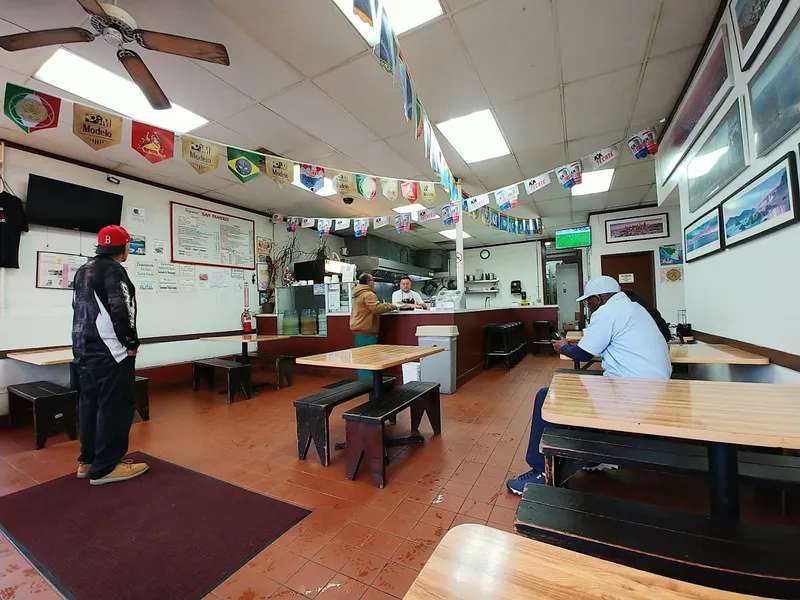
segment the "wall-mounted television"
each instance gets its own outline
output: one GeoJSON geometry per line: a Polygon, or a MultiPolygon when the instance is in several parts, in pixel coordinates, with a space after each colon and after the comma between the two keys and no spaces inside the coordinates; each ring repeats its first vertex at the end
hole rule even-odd
{"type": "Polygon", "coordinates": [[[556,249],[563,249],[591,247],[591,226],[584,227],[558,230],[555,233],[556,249]]]}
{"type": "Polygon", "coordinates": [[[105,225],[120,225],[123,197],[124,196],[32,174],[29,176],[27,198],[25,206],[27,220],[31,224],[96,233],[105,225]]]}

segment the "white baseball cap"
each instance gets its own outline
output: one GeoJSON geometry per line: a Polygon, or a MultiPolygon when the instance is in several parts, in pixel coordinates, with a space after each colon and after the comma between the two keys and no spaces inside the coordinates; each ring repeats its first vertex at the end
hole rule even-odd
{"type": "Polygon", "coordinates": [[[584,295],[576,299],[578,303],[592,296],[604,294],[613,294],[621,291],[621,288],[617,280],[609,276],[600,276],[590,280],[586,285],[584,289],[584,295]]]}

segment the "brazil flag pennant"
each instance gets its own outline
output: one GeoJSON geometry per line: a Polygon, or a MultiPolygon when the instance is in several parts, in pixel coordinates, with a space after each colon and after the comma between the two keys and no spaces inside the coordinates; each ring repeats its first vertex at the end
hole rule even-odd
{"type": "Polygon", "coordinates": [[[232,147],[227,147],[228,169],[243,183],[250,181],[259,175],[259,159],[256,153],[232,147]]]}
{"type": "Polygon", "coordinates": [[[62,99],[10,83],[6,83],[4,106],[4,114],[26,133],[31,133],[35,131],[57,127],[62,99]]]}

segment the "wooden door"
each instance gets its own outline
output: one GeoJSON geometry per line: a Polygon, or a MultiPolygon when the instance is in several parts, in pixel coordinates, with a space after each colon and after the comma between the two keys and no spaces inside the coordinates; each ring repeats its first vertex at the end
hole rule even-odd
{"type": "Polygon", "coordinates": [[[633,292],[653,308],[657,308],[656,301],[654,263],[654,255],[653,251],[608,255],[601,256],[601,265],[602,275],[610,276],[618,280],[623,290],[629,290],[633,292]],[[625,282],[632,278],[633,282],[625,282]]]}

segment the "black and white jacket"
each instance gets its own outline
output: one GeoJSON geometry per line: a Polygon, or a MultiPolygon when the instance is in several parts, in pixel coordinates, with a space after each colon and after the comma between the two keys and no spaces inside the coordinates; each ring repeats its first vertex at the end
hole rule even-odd
{"type": "Polygon", "coordinates": [[[127,351],[138,348],[139,340],[136,328],[136,304],[134,288],[124,268],[110,257],[98,256],[90,260],[77,271],[74,280],[73,305],[73,352],[76,363],[89,362],[112,358],[119,364],[127,357],[127,351]]]}

